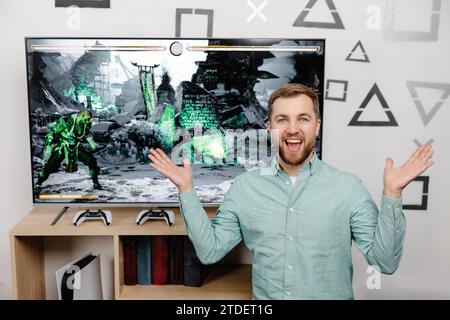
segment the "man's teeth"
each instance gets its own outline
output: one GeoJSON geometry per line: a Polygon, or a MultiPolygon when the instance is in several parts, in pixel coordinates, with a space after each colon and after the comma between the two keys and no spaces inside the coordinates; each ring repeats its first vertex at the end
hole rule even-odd
{"type": "Polygon", "coordinates": [[[292,139],[286,140],[287,143],[302,143],[302,140],[300,140],[294,139],[296,140],[292,139]]]}

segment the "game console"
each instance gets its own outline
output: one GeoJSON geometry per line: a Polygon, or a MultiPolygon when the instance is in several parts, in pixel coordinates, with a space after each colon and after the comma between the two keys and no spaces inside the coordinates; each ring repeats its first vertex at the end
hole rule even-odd
{"type": "Polygon", "coordinates": [[[57,270],[56,273],[56,281],[58,293],[58,298],[61,300],[102,300],[103,298],[101,276],[101,270],[100,255],[94,255],[91,253],[82,256],[57,270]]]}
{"type": "Polygon", "coordinates": [[[100,219],[104,222],[105,226],[109,226],[112,222],[112,216],[111,211],[107,210],[98,210],[92,211],[88,210],[84,210],[80,211],[74,216],[73,223],[75,226],[79,226],[82,223],[87,220],[96,220],[100,219]]]}
{"type": "Polygon", "coordinates": [[[165,220],[168,226],[172,226],[175,222],[175,216],[173,211],[168,210],[164,210],[146,209],[147,210],[142,210],[138,215],[136,219],[136,224],[140,225],[141,226],[148,220],[161,220],[159,219],[165,220]]]}

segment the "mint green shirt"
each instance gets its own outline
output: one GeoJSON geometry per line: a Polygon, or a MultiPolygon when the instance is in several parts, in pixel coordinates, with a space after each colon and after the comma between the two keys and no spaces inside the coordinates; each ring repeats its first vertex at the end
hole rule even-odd
{"type": "Polygon", "coordinates": [[[363,254],[367,262],[382,273],[391,274],[397,270],[402,253],[406,223],[402,210],[401,199],[391,200],[382,195],[380,212],[359,178],[324,163],[314,154],[311,161],[303,165],[294,186],[287,174],[281,170],[275,156],[267,167],[245,173],[236,178],[213,219],[209,220],[194,190],[178,195],[187,234],[193,242],[200,261],[205,264],[213,264],[221,259],[242,240],[253,255],[252,275],[253,299],[353,299],[352,277],[353,271],[351,251],[352,241],[363,254]]]}

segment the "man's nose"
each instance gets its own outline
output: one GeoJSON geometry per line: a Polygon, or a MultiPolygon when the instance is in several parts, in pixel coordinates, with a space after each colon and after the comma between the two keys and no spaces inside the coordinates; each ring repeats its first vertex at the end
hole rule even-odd
{"type": "Polygon", "coordinates": [[[291,121],[290,120],[289,125],[287,129],[287,132],[291,134],[296,133],[298,133],[300,129],[300,127],[296,121],[291,121]]]}

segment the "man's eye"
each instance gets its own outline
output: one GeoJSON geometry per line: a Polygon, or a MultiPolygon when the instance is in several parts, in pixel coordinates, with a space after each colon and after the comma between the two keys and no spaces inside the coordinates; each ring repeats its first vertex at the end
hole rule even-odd
{"type": "Polygon", "coordinates": [[[283,118],[282,119],[278,119],[278,123],[283,122],[284,122],[287,120],[283,118]]]}
{"type": "Polygon", "coordinates": [[[307,118],[301,118],[301,121],[303,122],[307,122],[310,120],[307,118]]]}

